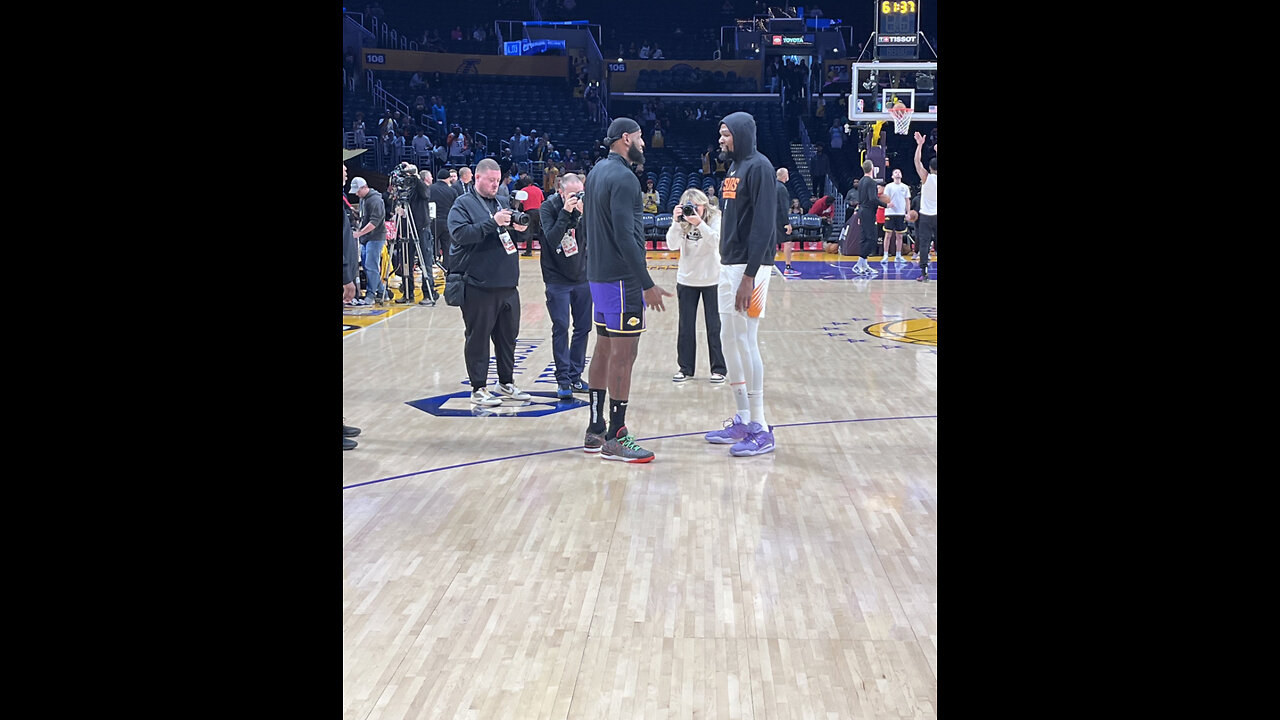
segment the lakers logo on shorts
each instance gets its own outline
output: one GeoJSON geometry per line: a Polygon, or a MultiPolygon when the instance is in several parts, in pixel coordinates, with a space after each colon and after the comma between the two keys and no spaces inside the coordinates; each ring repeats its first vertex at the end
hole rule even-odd
{"type": "Polygon", "coordinates": [[[633,316],[626,321],[626,325],[629,327],[634,327],[640,323],[639,319],[633,316]]]}
{"type": "Polygon", "coordinates": [[[735,199],[737,191],[741,178],[735,177],[726,177],[723,182],[720,198],[725,199],[735,199]]]}

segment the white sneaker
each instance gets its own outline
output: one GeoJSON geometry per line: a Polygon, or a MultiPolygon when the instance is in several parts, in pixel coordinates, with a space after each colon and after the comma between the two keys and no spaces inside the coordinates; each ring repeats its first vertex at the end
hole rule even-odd
{"type": "Polygon", "coordinates": [[[531,399],[531,395],[521,390],[513,384],[508,384],[496,383],[491,388],[491,392],[495,395],[505,396],[515,400],[524,401],[531,399]]]}
{"type": "Polygon", "coordinates": [[[471,399],[472,404],[487,407],[500,406],[503,400],[493,395],[489,388],[486,387],[472,392],[471,399]]]}
{"type": "Polygon", "coordinates": [[[865,272],[861,265],[855,265],[852,269],[852,273],[860,275],[865,272]]]}
{"type": "Polygon", "coordinates": [[[672,376],[673,382],[679,383],[684,382],[689,378],[681,371],[672,376]]]}
{"type": "Polygon", "coordinates": [[[725,382],[725,376],[718,373],[712,373],[710,377],[710,382],[714,384],[720,384],[725,382]]]}
{"type": "Polygon", "coordinates": [[[882,264],[887,264],[891,262],[892,260],[887,254],[882,257],[881,263],[882,261],[882,264]]]}
{"type": "Polygon", "coordinates": [[[896,262],[903,263],[907,262],[905,258],[900,254],[898,254],[895,259],[896,262]]]}
{"type": "Polygon", "coordinates": [[[875,275],[880,272],[869,266],[864,270],[864,274],[869,275],[875,275]]]}

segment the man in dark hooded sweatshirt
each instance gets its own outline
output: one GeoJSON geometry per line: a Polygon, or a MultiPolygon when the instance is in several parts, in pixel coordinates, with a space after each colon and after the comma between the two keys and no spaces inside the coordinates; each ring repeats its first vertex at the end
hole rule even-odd
{"type": "Polygon", "coordinates": [[[774,169],[771,162],[756,148],[756,124],[753,116],[744,112],[735,112],[725,117],[719,127],[721,155],[732,162],[721,188],[720,205],[723,215],[720,246],[721,266],[718,295],[721,318],[721,339],[738,413],[720,430],[707,433],[704,439],[715,444],[731,444],[731,456],[748,456],[774,451],[773,427],[767,424],[764,411],[763,366],[758,345],[758,328],[765,311],[768,287],[776,251],[778,196],[774,169]]]}

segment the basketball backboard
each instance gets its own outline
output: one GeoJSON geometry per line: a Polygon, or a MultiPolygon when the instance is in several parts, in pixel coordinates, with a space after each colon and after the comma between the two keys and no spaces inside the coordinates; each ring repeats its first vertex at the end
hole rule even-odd
{"type": "Polygon", "coordinates": [[[928,122],[937,122],[937,62],[882,62],[872,61],[852,63],[852,90],[848,104],[849,120],[853,122],[873,122],[883,120],[892,121],[892,115],[887,111],[895,98],[913,110],[913,121],[928,122]]]}

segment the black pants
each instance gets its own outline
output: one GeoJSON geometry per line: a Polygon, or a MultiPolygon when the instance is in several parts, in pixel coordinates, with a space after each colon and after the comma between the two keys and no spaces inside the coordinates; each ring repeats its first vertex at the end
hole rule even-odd
{"type": "Polygon", "coordinates": [[[718,307],[718,286],[695,287],[676,284],[679,315],[677,349],[679,370],[688,377],[694,376],[696,361],[696,330],[697,310],[700,299],[703,306],[710,359],[710,372],[724,375],[728,373],[720,338],[721,324],[718,307]]]}
{"type": "Polygon", "coordinates": [[[937,241],[937,215],[929,215],[919,214],[916,225],[917,229],[916,237],[920,259],[920,267],[927,269],[929,264],[929,255],[931,246],[937,241]]]}
{"type": "Polygon", "coordinates": [[[465,297],[461,306],[465,329],[464,357],[470,383],[475,390],[487,386],[491,342],[499,383],[513,383],[516,338],[519,332],[520,314],[520,299],[517,287],[490,290],[468,285],[465,289],[465,297]]]}
{"type": "Polygon", "coordinates": [[[861,236],[861,242],[858,254],[865,258],[877,253],[878,236],[879,230],[876,221],[876,214],[874,210],[868,213],[860,211],[858,216],[859,220],[861,236]]]}

